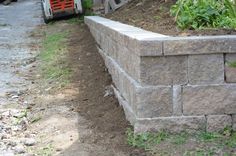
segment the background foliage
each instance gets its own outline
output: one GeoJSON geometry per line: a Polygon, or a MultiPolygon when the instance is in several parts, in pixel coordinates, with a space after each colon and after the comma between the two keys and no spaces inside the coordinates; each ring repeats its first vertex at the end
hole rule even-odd
{"type": "Polygon", "coordinates": [[[236,0],[178,0],[175,5],[172,6],[171,10],[171,14],[174,16],[178,26],[182,29],[193,29],[214,28],[236,29],[236,0]]]}

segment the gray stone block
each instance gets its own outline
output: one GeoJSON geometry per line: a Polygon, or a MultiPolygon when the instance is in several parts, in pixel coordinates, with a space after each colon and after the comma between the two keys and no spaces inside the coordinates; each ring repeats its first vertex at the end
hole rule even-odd
{"type": "Polygon", "coordinates": [[[183,114],[182,101],[182,87],[178,85],[174,85],[172,91],[173,89],[173,96],[172,94],[173,100],[173,115],[176,116],[181,116],[183,114]]]}
{"type": "Polygon", "coordinates": [[[226,53],[235,53],[236,51],[236,36],[230,35],[232,36],[209,36],[201,37],[203,36],[197,37],[179,37],[167,38],[164,42],[164,55],[177,55],[196,54],[202,54],[221,53],[219,54],[226,53]]]}
{"type": "Polygon", "coordinates": [[[183,114],[186,115],[206,115],[213,114],[217,115],[226,114],[235,114],[236,112],[236,85],[214,85],[210,86],[187,86],[183,87],[183,114]]]}
{"type": "Polygon", "coordinates": [[[114,87],[113,88],[115,95],[117,98],[120,104],[121,105],[122,105],[125,113],[126,119],[132,124],[130,125],[134,125],[136,122],[136,117],[132,109],[125,99],[124,99],[119,91],[114,87]]]}
{"type": "Polygon", "coordinates": [[[182,56],[174,57],[176,56],[172,56],[168,57],[142,57],[141,60],[141,78],[140,82],[145,85],[176,85],[187,84],[187,56],[182,56]]]}
{"type": "Polygon", "coordinates": [[[232,127],[232,117],[229,115],[210,115],[208,116],[207,117],[207,131],[210,132],[220,132],[224,130],[224,128],[228,127],[232,127]]]}
{"type": "Polygon", "coordinates": [[[163,54],[163,50],[162,52],[163,48],[162,49],[163,45],[162,41],[158,40],[139,40],[137,44],[137,48],[136,53],[140,55],[141,56],[162,56],[163,54]]]}
{"type": "Polygon", "coordinates": [[[205,130],[206,126],[206,120],[204,116],[191,116],[189,117],[183,116],[179,117],[163,117],[152,119],[137,119],[137,121],[135,125],[134,126],[134,131],[137,133],[141,132],[154,131],[160,131],[165,130],[169,131],[173,133],[188,132],[193,133],[191,132],[201,131],[205,130]]]}
{"type": "Polygon", "coordinates": [[[125,71],[132,77],[136,80],[139,80],[140,76],[140,57],[131,52],[130,51],[130,50],[125,47],[119,46],[118,48],[117,61],[116,59],[117,63],[121,66],[121,68],[125,71]]]}
{"type": "Polygon", "coordinates": [[[230,66],[230,63],[235,63],[236,61],[236,54],[226,54],[225,57],[225,72],[226,82],[229,83],[236,83],[236,67],[230,66]]]}
{"type": "Polygon", "coordinates": [[[224,83],[224,59],[223,54],[212,54],[208,55],[189,55],[188,60],[188,75],[189,83],[192,84],[220,84],[224,83]]]}
{"type": "Polygon", "coordinates": [[[236,131],[236,114],[233,114],[232,116],[232,120],[233,126],[232,127],[233,131],[236,131]]]}
{"type": "Polygon", "coordinates": [[[172,88],[170,87],[152,87],[154,88],[148,87],[140,87],[136,89],[136,101],[134,111],[135,112],[137,117],[140,118],[151,118],[158,117],[163,116],[161,117],[171,116],[173,111],[172,96],[172,88]]]}
{"type": "Polygon", "coordinates": [[[225,62],[235,62],[236,60],[236,54],[226,54],[225,57],[225,62]]]}
{"type": "Polygon", "coordinates": [[[226,82],[229,83],[236,83],[236,67],[231,67],[226,65],[225,68],[225,74],[226,82]]]}
{"type": "Polygon", "coordinates": [[[112,79],[117,89],[128,103],[132,108],[132,104],[136,103],[135,94],[135,88],[137,84],[136,84],[135,80],[132,79],[113,59],[106,54],[100,49],[99,48],[99,52],[103,57],[105,61],[106,66],[108,69],[108,70],[112,77],[112,79]]]}

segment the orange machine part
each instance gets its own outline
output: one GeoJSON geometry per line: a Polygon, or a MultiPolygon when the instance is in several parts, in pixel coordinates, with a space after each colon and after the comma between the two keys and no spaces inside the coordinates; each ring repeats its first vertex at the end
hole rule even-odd
{"type": "Polygon", "coordinates": [[[68,10],[74,9],[74,0],[50,0],[50,1],[52,12],[62,12],[68,10]]]}

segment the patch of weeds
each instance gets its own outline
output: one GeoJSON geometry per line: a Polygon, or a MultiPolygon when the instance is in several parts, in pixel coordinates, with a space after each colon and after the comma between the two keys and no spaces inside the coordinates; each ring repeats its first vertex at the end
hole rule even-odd
{"type": "Polygon", "coordinates": [[[202,141],[208,142],[211,141],[215,141],[220,138],[222,137],[222,135],[218,133],[206,132],[200,132],[197,136],[198,139],[202,141]]]}
{"type": "Polygon", "coordinates": [[[41,116],[37,116],[33,118],[33,120],[32,118],[30,122],[33,123],[37,122],[43,118],[41,116]]]}
{"type": "Polygon", "coordinates": [[[174,144],[179,145],[185,144],[189,137],[189,134],[185,132],[182,132],[182,133],[174,135],[170,137],[170,142],[174,144]]]}
{"type": "Polygon", "coordinates": [[[84,10],[84,16],[91,16],[95,14],[92,12],[93,3],[93,0],[82,0],[82,6],[84,10]]]}
{"type": "Polygon", "coordinates": [[[0,27],[5,27],[9,25],[5,23],[0,23],[0,27]]]}
{"type": "Polygon", "coordinates": [[[233,132],[229,138],[229,140],[228,138],[225,142],[225,145],[232,148],[236,148],[236,132],[233,132]]]}
{"type": "Polygon", "coordinates": [[[52,144],[51,144],[47,145],[47,146],[42,148],[37,151],[37,155],[42,156],[52,156],[54,152],[54,148],[53,148],[52,144]]]}
{"type": "Polygon", "coordinates": [[[211,156],[215,154],[213,153],[215,153],[213,149],[195,149],[197,150],[189,151],[185,152],[183,156],[211,156]]]}
{"type": "Polygon", "coordinates": [[[232,61],[234,62],[227,62],[227,64],[229,67],[233,67],[236,68],[236,61],[232,61]]]}
{"type": "Polygon", "coordinates": [[[162,18],[159,16],[154,16],[155,21],[156,20],[160,20],[162,18]]]}
{"type": "Polygon", "coordinates": [[[171,10],[171,14],[175,16],[175,20],[177,23],[178,27],[182,28],[183,29],[195,29],[214,28],[235,29],[236,27],[236,0],[195,0],[197,1],[189,0],[178,0],[175,5],[172,6],[171,10]]]}
{"type": "Polygon", "coordinates": [[[23,110],[23,112],[22,110],[18,116],[12,116],[15,117],[14,124],[16,125],[20,123],[23,119],[23,118],[27,117],[28,112],[26,111],[28,110],[23,110]]]}
{"type": "Polygon", "coordinates": [[[84,16],[80,16],[78,17],[71,18],[65,21],[68,23],[69,24],[80,24],[84,22],[84,16]]]}
{"type": "Polygon", "coordinates": [[[42,62],[41,69],[42,67],[42,74],[45,79],[50,80],[56,81],[59,85],[66,84],[69,82],[69,79],[71,75],[72,71],[67,64],[67,60],[66,62],[65,60],[67,49],[67,47],[65,42],[68,35],[67,31],[62,33],[57,33],[50,35],[46,35],[46,37],[43,42],[43,48],[39,56],[39,57],[42,62]]]}
{"type": "Polygon", "coordinates": [[[133,130],[129,128],[126,132],[128,144],[131,146],[145,149],[146,150],[151,150],[151,149],[153,146],[158,144],[166,139],[167,139],[168,135],[166,132],[150,133],[149,132],[138,134],[134,134],[133,130]]]}
{"type": "Polygon", "coordinates": [[[93,6],[93,0],[82,0],[82,7],[86,10],[91,10],[93,6]]]}

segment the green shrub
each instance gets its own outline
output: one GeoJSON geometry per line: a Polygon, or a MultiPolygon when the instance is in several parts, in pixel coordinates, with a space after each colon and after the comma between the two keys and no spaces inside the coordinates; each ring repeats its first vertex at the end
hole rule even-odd
{"type": "Polygon", "coordinates": [[[93,1],[91,0],[82,0],[82,5],[83,9],[87,10],[91,10],[93,5],[93,1]]]}
{"type": "Polygon", "coordinates": [[[236,27],[236,0],[232,1],[233,0],[178,0],[175,5],[174,4],[171,8],[171,14],[174,16],[178,26],[182,29],[194,29],[213,28],[218,28],[235,29],[236,27]]]}

